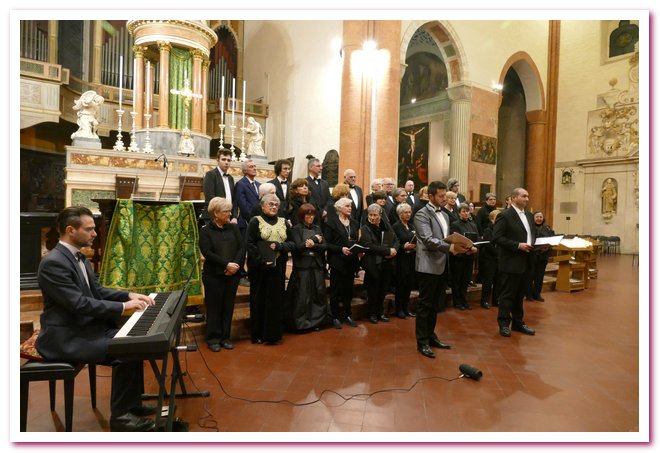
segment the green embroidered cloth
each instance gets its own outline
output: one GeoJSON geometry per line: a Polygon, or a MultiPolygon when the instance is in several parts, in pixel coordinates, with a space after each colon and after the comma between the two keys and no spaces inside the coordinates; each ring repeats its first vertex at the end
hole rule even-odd
{"type": "Polygon", "coordinates": [[[188,202],[160,204],[141,203],[130,200],[118,200],[107,236],[100,276],[100,283],[107,287],[124,289],[144,294],[181,290],[192,270],[192,275],[188,291],[189,295],[202,295],[200,257],[197,222],[193,205],[188,202]]]}

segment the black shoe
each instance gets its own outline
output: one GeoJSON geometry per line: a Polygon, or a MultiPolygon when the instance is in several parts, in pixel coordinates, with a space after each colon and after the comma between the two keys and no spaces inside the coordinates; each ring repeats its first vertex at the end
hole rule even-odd
{"type": "Polygon", "coordinates": [[[252,339],[251,342],[253,344],[263,344],[263,340],[259,338],[257,339],[252,339]]]}
{"type": "Polygon", "coordinates": [[[221,342],[221,346],[225,349],[231,350],[235,348],[234,347],[233,343],[229,340],[225,340],[221,342]]]}
{"type": "Polygon", "coordinates": [[[481,302],[481,304],[480,304],[482,308],[486,309],[490,309],[490,304],[487,302],[481,302]]]}
{"type": "Polygon", "coordinates": [[[465,310],[470,310],[473,308],[467,303],[463,305],[465,310]]]}
{"type": "Polygon", "coordinates": [[[141,405],[130,410],[129,412],[133,415],[140,417],[155,415],[157,411],[157,406],[153,405],[141,405]]]}
{"type": "Polygon", "coordinates": [[[215,343],[213,344],[209,344],[209,349],[213,352],[220,352],[221,348],[221,346],[219,343],[215,343]]]}
{"type": "Polygon", "coordinates": [[[117,417],[111,417],[110,422],[110,430],[114,432],[138,432],[153,431],[155,428],[155,424],[153,420],[148,419],[136,416],[129,412],[117,417]]]}
{"type": "Polygon", "coordinates": [[[415,317],[415,314],[409,311],[405,311],[404,314],[408,317],[415,317]]]}
{"type": "Polygon", "coordinates": [[[344,322],[348,325],[352,327],[357,327],[357,323],[349,316],[349,318],[348,316],[344,322]]]}
{"type": "Polygon", "coordinates": [[[337,329],[342,329],[342,324],[340,320],[336,318],[334,318],[332,322],[334,328],[337,329]]]}
{"type": "Polygon", "coordinates": [[[451,349],[451,345],[440,342],[437,338],[429,340],[429,344],[430,346],[443,349],[451,349]]]}
{"type": "Polygon", "coordinates": [[[528,301],[530,301],[534,300],[531,296],[527,296],[524,298],[528,301]]]}
{"type": "Polygon", "coordinates": [[[387,316],[383,314],[381,316],[380,314],[379,320],[383,322],[389,322],[390,320],[391,319],[387,316]]]}
{"type": "Polygon", "coordinates": [[[418,345],[417,349],[420,353],[426,357],[431,358],[435,358],[435,354],[429,345],[418,345]]]}
{"type": "Polygon", "coordinates": [[[372,316],[369,316],[369,322],[371,322],[373,324],[378,324],[378,317],[374,315],[370,315],[372,316]]]}
{"type": "Polygon", "coordinates": [[[512,326],[512,330],[517,331],[523,333],[527,335],[535,335],[535,330],[531,328],[524,324],[520,324],[522,325],[516,325],[512,326]]]}
{"type": "Polygon", "coordinates": [[[466,310],[466,307],[463,305],[455,305],[455,308],[459,310],[464,311],[466,310]]]}
{"type": "Polygon", "coordinates": [[[501,326],[499,329],[499,334],[504,337],[510,337],[511,335],[511,331],[509,327],[505,326],[501,326]]]}
{"type": "Polygon", "coordinates": [[[401,319],[405,319],[406,317],[405,313],[403,311],[399,311],[395,313],[396,317],[400,318],[401,319]]]}
{"type": "Polygon", "coordinates": [[[539,296],[534,298],[535,301],[543,302],[546,300],[543,297],[539,296]]]}

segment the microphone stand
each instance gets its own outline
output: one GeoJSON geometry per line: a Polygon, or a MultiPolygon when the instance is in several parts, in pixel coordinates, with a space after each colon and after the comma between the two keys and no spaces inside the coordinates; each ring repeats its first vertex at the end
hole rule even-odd
{"type": "Polygon", "coordinates": [[[160,201],[162,196],[163,191],[166,183],[169,172],[168,160],[167,159],[166,155],[163,153],[155,159],[153,160],[158,161],[162,156],[163,160],[163,166],[166,170],[166,172],[165,176],[161,190],[159,194],[158,201],[160,201]]]}

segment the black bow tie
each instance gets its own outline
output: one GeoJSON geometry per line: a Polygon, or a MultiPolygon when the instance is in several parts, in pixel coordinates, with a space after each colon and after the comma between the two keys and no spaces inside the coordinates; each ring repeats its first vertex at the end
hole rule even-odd
{"type": "Polygon", "coordinates": [[[286,185],[287,183],[287,181],[281,181],[281,183],[280,181],[281,185],[286,185]]]}
{"type": "Polygon", "coordinates": [[[85,258],[86,258],[84,254],[80,252],[77,252],[76,255],[77,260],[80,262],[84,262],[85,258]]]}
{"type": "Polygon", "coordinates": [[[355,185],[350,185],[348,186],[352,189],[355,188],[355,185]]]}
{"type": "Polygon", "coordinates": [[[436,213],[441,212],[442,212],[442,209],[435,209],[435,211],[436,213]]]}

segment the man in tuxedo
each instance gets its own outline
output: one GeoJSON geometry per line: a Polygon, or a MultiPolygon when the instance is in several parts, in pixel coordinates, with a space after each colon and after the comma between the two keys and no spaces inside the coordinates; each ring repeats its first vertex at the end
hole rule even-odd
{"type": "Polygon", "coordinates": [[[289,177],[292,167],[291,161],[287,159],[280,159],[274,164],[274,170],[277,177],[269,181],[267,181],[274,185],[276,189],[275,193],[280,201],[280,207],[278,215],[284,218],[287,206],[287,199],[289,184],[290,184],[289,177]]]}
{"type": "Polygon", "coordinates": [[[427,358],[435,358],[435,354],[431,347],[450,349],[450,345],[440,342],[435,332],[437,314],[438,298],[440,298],[440,305],[444,307],[447,282],[447,253],[463,253],[469,250],[457,244],[450,244],[443,239],[449,235],[450,226],[448,217],[440,208],[445,201],[446,185],[440,181],[434,181],[429,184],[428,189],[429,202],[415,214],[414,223],[418,241],[415,266],[419,288],[419,297],[416,312],[416,327],[415,331],[418,351],[427,358]]]}
{"type": "Polygon", "coordinates": [[[452,191],[452,192],[456,193],[457,197],[457,206],[460,206],[460,204],[465,203],[466,199],[464,195],[459,193],[460,185],[458,179],[454,178],[450,178],[447,184],[448,190],[452,191]]]}
{"type": "Polygon", "coordinates": [[[359,225],[361,220],[361,215],[364,208],[363,197],[363,193],[362,188],[355,184],[356,180],[356,172],[352,169],[346,169],[344,173],[344,183],[348,185],[350,189],[349,193],[352,204],[351,218],[355,219],[359,225]]]}
{"type": "Polygon", "coordinates": [[[532,270],[533,246],[535,239],[534,219],[531,213],[525,210],[529,200],[529,193],[524,188],[515,188],[511,195],[511,207],[502,211],[498,216],[493,228],[493,242],[498,245],[498,265],[501,281],[501,288],[499,301],[498,322],[500,336],[511,337],[511,330],[518,331],[528,335],[534,335],[535,331],[524,323],[523,300],[529,279],[529,275],[532,270]]]}
{"type": "Polygon", "coordinates": [[[245,232],[254,207],[259,203],[259,193],[258,191],[260,184],[255,178],[257,173],[256,165],[250,158],[242,163],[241,167],[244,177],[239,180],[236,184],[235,192],[239,210],[238,225],[240,231],[243,238],[245,238],[245,232]]]}
{"type": "Polygon", "coordinates": [[[412,207],[419,203],[420,200],[419,195],[415,194],[414,190],[415,188],[414,181],[410,180],[405,182],[404,188],[406,192],[406,202],[412,207]]]}
{"type": "Polygon", "coordinates": [[[228,173],[232,157],[232,152],[227,149],[221,149],[218,153],[218,164],[216,168],[207,172],[204,177],[203,182],[203,190],[205,198],[205,207],[202,214],[202,218],[207,225],[211,220],[207,210],[208,204],[210,200],[216,197],[221,197],[226,199],[232,203],[232,223],[237,223],[238,206],[236,202],[234,178],[228,173]]]}
{"type": "Polygon", "coordinates": [[[154,421],[141,416],[155,414],[155,406],[141,406],[143,384],[143,364],[141,360],[127,361],[117,361],[107,355],[109,343],[118,330],[116,323],[122,315],[130,310],[142,310],[155,303],[152,299],[141,294],[106,288],[99,285],[89,262],[79,250],[83,247],[90,247],[96,235],[92,211],[84,207],[67,207],[59,213],[56,221],[61,240],[41,262],[38,271],[38,283],[43,295],[44,309],[40,319],[41,329],[35,346],[43,357],[50,361],[58,361],[112,364],[111,410],[110,427],[112,431],[154,431],[154,421]]]}
{"type": "Polygon", "coordinates": [[[382,190],[382,180],[380,179],[375,179],[373,180],[372,180],[370,185],[371,193],[367,195],[366,196],[366,206],[368,206],[374,202],[373,199],[373,194],[378,191],[382,190]]]}
{"type": "Polygon", "coordinates": [[[392,192],[395,188],[395,184],[393,179],[391,178],[383,178],[382,181],[382,190],[386,191],[387,197],[387,201],[393,205],[395,205],[395,203],[392,192]]]}
{"type": "Polygon", "coordinates": [[[309,202],[314,205],[317,211],[317,214],[324,222],[327,216],[327,208],[330,197],[329,185],[326,180],[321,179],[322,165],[319,159],[315,158],[308,159],[308,172],[307,181],[310,193],[309,202]]]}

